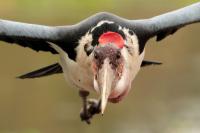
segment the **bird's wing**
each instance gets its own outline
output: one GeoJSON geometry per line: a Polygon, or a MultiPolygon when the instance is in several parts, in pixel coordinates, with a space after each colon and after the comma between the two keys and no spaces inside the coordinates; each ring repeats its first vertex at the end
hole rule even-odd
{"type": "Polygon", "coordinates": [[[142,67],[144,67],[152,65],[161,65],[162,63],[161,62],[151,61],[147,60],[143,60],[141,66],[142,67]]]}
{"type": "Polygon", "coordinates": [[[140,38],[143,40],[142,45],[145,45],[146,41],[148,41],[148,39],[153,37],[155,36],[157,37],[157,41],[159,41],[163,39],[167,36],[174,33],[179,29],[189,24],[200,22],[200,2],[188,6],[168,13],[166,13],[149,19],[139,20],[132,20],[131,22],[134,27],[138,27],[134,30],[136,30],[136,34],[137,32],[140,40],[140,38]]]}
{"type": "Polygon", "coordinates": [[[53,53],[57,53],[56,52],[53,48],[51,48],[47,42],[47,41],[57,43],[55,42],[60,42],[63,40],[64,36],[68,36],[68,35],[73,27],[74,26],[57,27],[53,27],[40,25],[23,23],[5,20],[0,20],[0,40],[5,42],[18,44],[22,46],[32,48],[33,50],[40,51],[49,51],[53,53]]]}
{"type": "Polygon", "coordinates": [[[17,77],[18,78],[22,79],[33,78],[37,78],[47,76],[54,74],[56,74],[63,73],[62,68],[59,63],[55,63],[55,64],[50,65],[39,69],[28,73],[22,75],[17,77]]]}
{"type": "Polygon", "coordinates": [[[157,36],[157,41],[159,41],[166,37],[168,35],[172,34],[180,28],[186,25],[194,23],[200,22],[200,2],[195,4],[194,4],[178,10],[171,12],[158,16],[154,17],[150,19],[149,32],[151,36],[157,36]]]}

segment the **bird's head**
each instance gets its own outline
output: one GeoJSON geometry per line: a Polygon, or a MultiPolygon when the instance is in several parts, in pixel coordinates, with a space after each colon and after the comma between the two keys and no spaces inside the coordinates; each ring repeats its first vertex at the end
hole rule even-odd
{"type": "Polygon", "coordinates": [[[131,67],[127,67],[128,63],[126,58],[127,58],[126,54],[127,48],[125,51],[125,42],[122,36],[119,34],[115,32],[107,32],[102,34],[99,38],[99,45],[94,48],[93,55],[93,62],[94,84],[94,88],[99,92],[101,100],[101,112],[103,115],[107,102],[107,101],[116,102],[115,100],[119,100],[128,90],[130,88],[131,82],[132,81],[128,75],[131,74],[129,70],[127,70],[131,67]]]}

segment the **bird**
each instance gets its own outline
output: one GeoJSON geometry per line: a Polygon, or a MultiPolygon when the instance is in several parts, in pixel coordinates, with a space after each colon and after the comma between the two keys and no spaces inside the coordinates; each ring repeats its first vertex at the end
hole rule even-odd
{"type": "Polygon", "coordinates": [[[24,79],[37,78],[63,73],[65,80],[76,87],[83,102],[83,106],[80,113],[81,120],[90,124],[93,116],[97,114],[104,114],[108,102],[117,103],[124,99],[128,94],[132,87],[132,83],[140,69],[140,68],[151,65],[159,65],[163,63],[144,59],[145,53],[145,47],[149,39],[156,37],[156,41],[160,41],[168,36],[173,34],[178,30],[187,25],[200,22],[200,2],[188,5],[188,6],[156,16],[150,18],[133,20],[120,17],[112,13],[104,12],[97,13],[73,25],[57,26],[50,26],[17,22],[9,20],[0,19],[0,41],[8,42],[6,44],[17,44],[24,47],[28,47],[36,51],[50,52],[55,55],[59,55],[60,61],[17,77],[17,78],[24,79]],[[91,91],[98,93],[98,99],[87,99],[91,91]]]}

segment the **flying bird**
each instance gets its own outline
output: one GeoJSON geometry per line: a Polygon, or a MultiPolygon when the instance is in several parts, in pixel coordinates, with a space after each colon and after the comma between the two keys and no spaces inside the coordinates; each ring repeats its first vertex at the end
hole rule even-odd
{"type": "Polygon", "coordinates": [[[106,108],[107,102],[116,103],[120,102],[130,91],[132,82],[141,67],[151,65],[157,65],[162,64],[159,62],[144,60],[145,50],[145,45],[150,38],[157,37],[157,41],[160,41],[169,35],[173,34],[181,28],[187,25],[200,22],[200,2],[188,6],[168,13],[167,13],[147,19],[131,20],[120,17],[113,14],[104,12],[98,13],[74,25],[60,26],[46,26],[34,24],[30,24],[4,20],[0,20],[0,40],[13,44],[17,44],[24,47],[28,47],[36,51],[41,51],[50,52],[53,54],[58,54],[60,57],[60,63],[56,63],[22,75],[18,77],[19,79],[35,78],[61,73],[63,73],[66,80],[78,88],[80,96],[83,101],[83,107],[80,116],[82,120],[90,123],[92,116],[99,113],[103,114],[106,108]],[[90,91],[94,91],[98,93],[99,97],[97,100],[87,99],[90,91]]]}

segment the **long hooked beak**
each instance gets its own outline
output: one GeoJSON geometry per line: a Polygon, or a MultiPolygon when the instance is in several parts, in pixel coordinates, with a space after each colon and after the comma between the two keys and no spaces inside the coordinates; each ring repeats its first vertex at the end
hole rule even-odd
{"type": "Polygon", "coordinates": [[[109,63],[109,62],[107,58],[104,62],[104,63],[101,70],[100,71],[99,75],[100,87],[101,91],[100,89],[101,95],[101,114],[103,114],[105,110],[107,104],[108,98],[111,92],[113,79],[114,79],[114,73],[109,63]]]}

